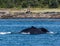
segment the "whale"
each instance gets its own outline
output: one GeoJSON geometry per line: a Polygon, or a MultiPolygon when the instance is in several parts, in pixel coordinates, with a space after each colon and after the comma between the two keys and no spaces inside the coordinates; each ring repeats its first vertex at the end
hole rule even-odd
{"type": "Polygon", "coordinates": [[[43,28],[37,28],[33,26],[22,30],[18,32],[0,32],[0,34],[4,35],[7,34],[28,34],[32,35],[41,34],[48,34],[46,33],[50,34],[54,34],[54,32],[51,32],[47,30],[48,29],[41,27],[43,28]]]}
{"type": "Polygon", "coordinates": [[[42,27],[43,28],[37,28],[33,26],[25,29],[24,29],[20,32],[18,33],[25,34],[45,34],[50,32],[46,29],[42,27]]]}

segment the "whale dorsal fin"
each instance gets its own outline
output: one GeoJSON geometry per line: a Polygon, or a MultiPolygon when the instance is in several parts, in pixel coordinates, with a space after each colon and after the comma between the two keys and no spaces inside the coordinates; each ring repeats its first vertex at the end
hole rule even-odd
{"type": "Polygon", "coordinates": [[[37,28],[33,26],[30,28],[35,28],[35,29],[37,28]]]}

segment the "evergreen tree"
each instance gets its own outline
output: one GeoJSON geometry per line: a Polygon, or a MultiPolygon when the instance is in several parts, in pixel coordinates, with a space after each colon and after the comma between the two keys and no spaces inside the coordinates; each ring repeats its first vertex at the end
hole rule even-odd
{"type": "Polygon", "coordinates": [[[13,7],[20,8],[27,8],[28,6],[33,7],[37,7],[41,8],[39,7],[44,8],[58,8],[60,5],[60,0],[0,0],[0,8],[15,8],[13,7]]]}

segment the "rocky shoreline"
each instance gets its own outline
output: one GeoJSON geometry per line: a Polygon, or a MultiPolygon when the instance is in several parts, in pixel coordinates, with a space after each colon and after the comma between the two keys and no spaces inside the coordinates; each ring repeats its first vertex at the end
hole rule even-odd
{"type": "Polygon", "coordinates": [[[41,18],[46,19],[46,18],[49,19],[60,19],[60,12],[41,12],[37,13],[33,12],[16,12],[12,13],[8,11],[7,12],[5,11],[0,11],[0,19],[13,19],[26,18],[38,18],[43,19],[41,18]]]}

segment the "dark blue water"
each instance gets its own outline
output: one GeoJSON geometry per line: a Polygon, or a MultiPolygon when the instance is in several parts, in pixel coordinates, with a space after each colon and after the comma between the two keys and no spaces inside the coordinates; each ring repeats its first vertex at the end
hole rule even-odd
{"type": "Polygon", "coordinates": [[[0,19],[0,32],[18,32],[24,29],[29,27],[34,26],[38,28],[43,27],[49,30],[50,31],[56,32],[59,34],[46,34],[34,35],[30,35],[16,34],[9,34],[1,35],[0,33],[0,46],[60,46],[60,19],[0,19]]]}

